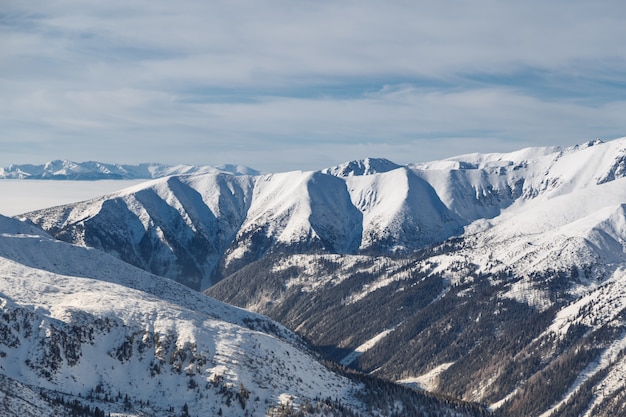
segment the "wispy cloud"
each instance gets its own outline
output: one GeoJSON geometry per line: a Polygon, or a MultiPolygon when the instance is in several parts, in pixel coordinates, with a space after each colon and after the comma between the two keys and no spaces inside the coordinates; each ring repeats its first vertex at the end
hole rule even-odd
{"type": "Polygon", "coordinates": [[[626,108],[626,28],[621,21],[626,9],[619,1],[596,2],[572,1],[506,3],[493,0],[443,2],[313,1],[133,1],[88,2],[65,0],[19,2],[14,0],[5,3],[0,19],[0,127],[1,163],[38,162],[51,158],[98,159],[119,162],[159,161],[197,163],[241,162],[263,170],[312,169],[363,156],[384,156],[402,163],[446,157],[465,152],[512,150],[522,146],[569,145],[594,137],[612,138],[626,135],[623,115],[626,108]]]}

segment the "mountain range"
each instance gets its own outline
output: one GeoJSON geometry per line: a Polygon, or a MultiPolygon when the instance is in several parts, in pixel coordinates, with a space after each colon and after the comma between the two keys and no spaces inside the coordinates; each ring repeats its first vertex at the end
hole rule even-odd
{"type": "Polygon", "coordinates": [[[402,167],[383,159],[368,159],[314,172],[293,172],[258,175],[234,175],[221,172],[198,175],[174,175],[141,184],[94,200],[36,211],[19,217],[37,225],[62,240],[105,250],[138,267],[178,281],[201,291],[246,265],[272,253],[382,254],[397,255],[428,247],[456,236],[481,240],[480,247],[489,244],[496,251],[506,248],[507,253],[499,256],[505,264],[531,258],[532,251],[540,251],[546,267],[558,253],[558,262],[567,263],[561,248],[567,243],[579,263],[580,250],[587,256],[619,255],[619,248],[604,240],[591,247],[585,239],[576,244],[576,237],[587,238],[583,230],[570,231],[571,227],[587,227],[590,234],[596,224],[594,215],[618,206],[624,200],[617,185],[626,171],[626,146],[623,139],[606,143],[593,142],[569,148],[534,148],[508,154],[469,155],[448,160],[402,167]],[[551,233],[557,224],[563,227],[545,238],[553,245],[531,246],[522,236],[551,233]],[[520,253],[512,260],[508,254],[513,248],[520,253]],[[603,198],[589,198],[600,192],[603,198]],[[597,251],[597,245],[604,245],[602,251],[597,251]],[[564,240],[554,245],[554,239],[564,240]]]}
{"type": "Polygon", "coordinates": [[[218,166],[170,165],[155,163],[146,163],[137,165],[119,164],[113,164],[91,161],[78,163],[66,160],[56,160],[37,165],[29,164],[14,164],[4,168],[0,167],[0,179],[33,179],[56,180],[119,180],[152,179],[175,175],[207,173],[216,172],[225,172],[235,175],[258,175],[258,171],[244,166],[228,164],[218,166]]]}
{"type": "Polygon", "coordinates": [[[164,276],[218,299],[266,315],[292,330],[327,358],[362,373],[464,401],[483,404],[495,416],[625,416],[626,328],[626,138],[607,142],[595,141],[572,147],[529,148],[510,153],[465,155],[438,161],[401,166],[384,159],[359,160],[318,171],[244,175],[213,172],[156,179],[94,200],[27,213],[15,217],[68,243],[109,253],[112,257],[152,273],[144,277],[161,283],[164,276]]]}
{"type": "Polygon", "coordinates": [[[270,252],[319,252],[349,254],[364,252],[377,253],[406,252],[438,242],[461,232],[466,221],[444,205],[431,185],[406,166],[397,168],[391,162],[367,160],[374,175],[350,175],[341,177],[325,172],[291,172],[253,176],[216,173],[165,177],[87,202],[46,209],[20,217],[42,227],[59,239],[105,250],[136,266],[176,280],[198,290],[203,290],[230,273],[270,252]],[[377,164],[389,170],[383,173],[372,170],[377,164]]]}

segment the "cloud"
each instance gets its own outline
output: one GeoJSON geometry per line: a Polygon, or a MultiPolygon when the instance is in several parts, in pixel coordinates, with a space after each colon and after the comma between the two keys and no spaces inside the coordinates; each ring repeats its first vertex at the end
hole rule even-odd
{"type": "Polygon", "coordinates": [[[595,2],[571,1],[507,3],[488,0],[447,3],[355,1],[217,0],[209,2],[112,0],[98,3],[67,0],[17,2],[9,0],[0,16],[0,90],[1,146],[14,151],[0,155],[0,163],[37,162],[54,157],[132,162],[151,160],[199,163],[241,162],[266,170],[318,167],[362,156],[385,156],[404,162],[447,157],[462,152],[512,150],[519,146],[572,144],[594,137],[612,138],[624,135],[623,109],[626,90],[626,28],[621,19],[626,9],[619,1],[595,2]],[[38,142],[36,149],[25,147],[38,142]]]}

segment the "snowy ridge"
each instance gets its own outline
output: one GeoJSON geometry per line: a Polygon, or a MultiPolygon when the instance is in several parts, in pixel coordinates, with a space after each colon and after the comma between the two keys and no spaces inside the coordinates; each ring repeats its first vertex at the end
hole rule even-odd
{"type": "Polygon", "coordinates": [[[464,221],[448,210],[430,185],[405,168],[400,168],[379,175],[348,178],[346,182],[353,203],[363,214],[363,236],[360,249],[365,250],[371,249],[380,252],[409,250],[442,241],[449,237],[460,233],[464,221]]]}
{"type": "Polygon", "coordinates": [[[623,177],[625,173],[626,149],[626,139],[619,139],[604,143],[597,142],[566,148],[555,147],[537,148],[530,148],[506,154],[479,154],[460,156],[444,161],[422,164],[414,164],[409,167],[431,184],[447,207],[468,221],[495,217],[501,214],[503,210],[514,204],[520,205],[539,196],[553,197],[614,180],[623,177]]]}
{"type": "Polygon", "coordinates": [[[251,177],[219,174],[197,176],[176,176],[155,180],[123,190],[116,194],[85,202],[42,211],[31,219],[47,230],[54,230],[57,237],[82,245],[100,247],[132,264],[160,275],[176,279],[193,288],[210,285],[212,271],[235,235],[247,211],[252,187],[251,177]],[[112,230],[110,224],[121,225],[112,230]]]}
{"type": "MultiPolygon", "coordinates": [[[[123,287],[80,278],[65,279],[47,274],[26,275],[24,279],[4,279],[3,293],[11,300],[20,301],[19,306],[6,299],[1,303],[4,313],[17,318],[26,326],[25,333],[17,333],[19,328],[9,327],[10,336],[5,341],[2,373],[19,376],[20,382],[62,392],[89,395],[89,390],[101,385],[103,392],[115,393],[121,389],[136,402],[151,403],[150,409],[157,415],[163,415],[169,406],[179,410],[187,403],[194,413],[215,414],[224,406],[216,390],[208,389],[208,399],[191,387],[208,386],[214,381],[234,390],[243,385],[253,395],[264,399],[255,404],[251,401],[251,413],[264,416],[266,401],[276,404],[280,395],[287,394],[294,398],[310,398],[314,387],[329,396],[346,396],[354,386],[347,380],[333,375],[307,355],[290,345],[258,332],[254,332],[176,305],[165,304],[157,298],[151,298],[123,287]],[[21,288],[28,287],[49,296],[39,298],[9,290],[5,286],[21,288]],[[50,347],[27,328],[38,328],[46,330],[50,347]],[[61,356],[54,356],[54,343],[60,339],[61,356]],[[77,328],[90,333],[74,335],[77,328]],[[124,300],[124,309],[120,310],[120,300],[124,300]],[[28,303],[32,298],[37,300],[35,304],[28,303]],[[181,390],[181,382],[187,386],[181,390]]],[[[14,265],[4,265],[3,274],[26,273],[14,265]]],[[[242,409],[238,404],[226,411],[226,415],[238,415],[242,409]]]]}
{"type": "Polygon", "coordinates": [[[624,237],[620,230],[618,205],[626,201],[619,185],[626,172],[626,139],[606,143],[596,142],[568,148],[530,148],[507,154],[467,155],[440,162],[400,167],[385,160],[368,159],[317,172],[292,172],[253,176],[237,176],[225,173],[175,176],[151,181],[108,196],[77,204],[39,211],[22,216],[66,241],[102,249],[148,271],[177,280],[195,289],[205,289],[223,277],[271,253],[280,252],[293,253],[370,254],[406,253],[436,244],[454,236],[461,236],[473,243],[472,256],[494,257],[504,267],[515,264],[517,269],[538,270],[555,261],[567,267],[573,263],[596,264],[612,259],[620,263],[619,242],[624,237]],[[605,233],[606,214],[612,212],[614,231],[605,233]]]}
{"type": "Polygon", "coordinates": [[[463,169],[444,171],[438,165],[431,171],[428,164],[414,167],[416,173],[429,181],[450,209],[468,220],[476,219],[465,228],[464,238],[466,248],[452,255],[448,262],[445,256],[438,260],[444,266],[458,260],[458,256],[469,257],[485,271],[498,272],[512,267],[520,275],[552,269],[567,270],[573,266],[580,267],[594,265],[610,275],[615,268],[625,262],[626,223],[623,162],[626,156],[626,140],[621,139],[605,143],[595,141],[582,146],[566,148],[532,148],[509,154],[471,155],[450,159],[465,165],[463,169]]]}
{"type": "MultiPolygon", "coordinates": [[[[493,220],[476,222],[467,228],[467,247],[456,255],[470,256],[475,264],[484,265],[484,270],[494,271],[511,269],[522,276],[551,269],[566,271],[575,268],[593,267],[599,275],[609,276],[617,268],[625,263],[626,221],[624,179],[618,179],[611,182],[585,188],[568,193],[541,197],[525,203],[519,207],[512,207],[504,211],[502,215],[493,220]]],[[[445,257],[440,260],[445,263],[445,257]]]]}

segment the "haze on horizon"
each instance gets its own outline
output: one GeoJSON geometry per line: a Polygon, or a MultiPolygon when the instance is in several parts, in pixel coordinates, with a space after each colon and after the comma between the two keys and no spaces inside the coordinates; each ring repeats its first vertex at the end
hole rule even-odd
{"type": "Polygon", "coordinates": [[[138,2],[116,0],[90,4],[76,0],[28,1],[7,0],[0,15],[0,86],[1,166],[17,163],[41,163],[55,159],[125,163],[153,162],[211,165],[234,162],[268,172],[317,169],[368,156],[387,158],[399,164],[440,159],[466,153],[511,151],[530,146],[572,145],[596,138],[608,140],[626,135],[626,28],[623,24],[626,4],[614,0],[602,2],[571,1],[506,3],[489,0],[453,2],[297,1],[272,0],[260,3],[249,0],[200,2],[196,0],[138,2]]]}

